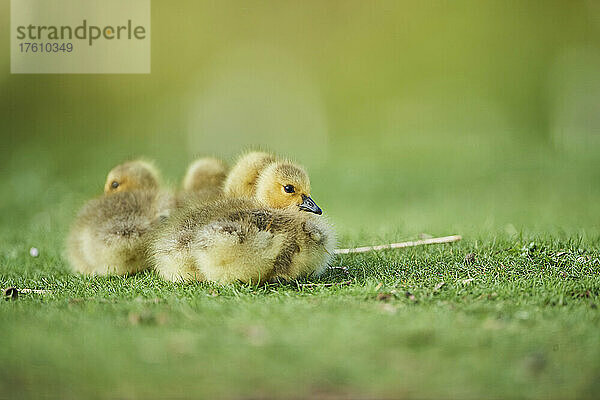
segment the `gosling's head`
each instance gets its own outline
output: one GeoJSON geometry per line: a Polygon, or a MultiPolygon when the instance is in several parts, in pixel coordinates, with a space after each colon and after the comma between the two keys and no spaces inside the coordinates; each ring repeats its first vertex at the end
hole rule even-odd
{"type": "Polygon", "coordinates": [[[146,161],[140,160],[136,160],[118,165],[111,170],[108,174],[104,188],[104,194],[110,194],[125,191],[129,191],[139,189],[156,189],[159,185],[159,175],[155,166],[146,161]]]}
{"type": "Polygon", "coordinates": [[[305,170],[294,164],[286,162],[275,162],[267,166],[259,175],[256,185],[256,198],[262,203],[270,207],[277,208],[285,208],[292,207],[303,211],[307,211],[322,215],[322,211],[310,197],[310,181],[308,175],[305,170]]]}

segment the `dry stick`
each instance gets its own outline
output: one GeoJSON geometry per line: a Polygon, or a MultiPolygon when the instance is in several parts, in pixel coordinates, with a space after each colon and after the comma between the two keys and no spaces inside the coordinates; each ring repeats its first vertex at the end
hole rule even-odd
{"type": "Polygon", "coordinates": [[[48,294],[53,293],[49,290],[37,289],[21,288],[16,289],[21,293],[27,293],[44,294],[48,294]]]}
{"type": "Polygon", "coordinates": [[[412,247],[423,245],[436,244],[449,243],[459,241],[463,238],[459,234],[450,236],[411,241],[396,243],[379,245],[375,246],[368,246],[355,248],[339,249],[334,249],[334,254],[340,254],[361,253],[380,250],[388,249],[392,249],[412,247]]]}
{"type": "Polygon", "coordinates": [[[298,286],[303,287],[326,287],[337,286],[348,285],[352,283],[352,281],[348,280],[348,281],[329,283],[314,283],[298,284],[298,286]]]}
{"type": "Polygon", "coordinates": [[[27,293],[44,294],[48,294],[52,293],[52,292],[48,290],[36,289],[24,288],[8,287],[10,288],[3,289],[4,295],[7,296],[14,296],[14,291],[18,292],[19,293],[27,293]]]}

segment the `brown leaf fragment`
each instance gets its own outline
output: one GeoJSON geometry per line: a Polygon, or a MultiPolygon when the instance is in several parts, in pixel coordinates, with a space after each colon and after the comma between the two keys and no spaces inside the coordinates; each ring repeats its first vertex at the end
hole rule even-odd
{"type": "Polygon", "coordinates": [[[476,259],[476,255],[473,253],[468,253],[465,257],[464,261],[468,264],[472,264],[475,260],[476,259]]]}
{"type": "Polygon", "coordinates": [[[140,324],[149,325],[162,325],[166,323],[168,319],[167,313],[162,312],[157,314],[147,311],[143,311],[141,312],[130,312],[128,316],[128,320],[131,325],[136,325],[140,324]]]}
{"type": "Polygon", "coordinates": [[[545,368],[547,364],[547,360],[546,356],[542,353],[536,352],[526,357],[523,361],[523,366],[527,372],[533,375],[539,375],[545,368]]]}
{"type": "Polygon", "coordinates": [[[393,296],[389,293],[381,293],[381,292],[377,294],[376,299],[376,300],[380,301],[387,302],[391,300],[393,296]]]}
{"type": "Polygon", "coordinates": [[[434,288],[434,292],[436,292],[440,290],[445,284],[446,283],[442,281],[437,284],[436,285],[434,288]]]}
{"type": "Polygon", "coordinates": [[[13,287],[9,287],[4,290],[4,294],[5,300],[15,300],[18,298],[19,294],[19,292],[17,288],[13,287]]]}
{"type": "Polygon", "coordinates": [[[130,312],[128,316],[128,320],[131,325],[138,325],[140,322],[141,318],[139,313],[130,312]]]}
{"type": "Polygon", "coordinates": [[[406,293],[405,291],[405,297],[409,299],[410,301],[415,302],[417,301],[415,296],[411,293],[407,291],[406,293]]]}

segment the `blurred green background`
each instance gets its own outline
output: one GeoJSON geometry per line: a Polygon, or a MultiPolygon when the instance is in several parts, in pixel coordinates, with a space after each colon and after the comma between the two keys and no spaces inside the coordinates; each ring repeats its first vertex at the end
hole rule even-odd
{"type": "Polygon", "coordinates": [[[152,1],[152,73],[147,75],[11,75],[9,55],[9,0],[0,2],[0,112],[0,287],[51,289],[50,295],[23,295],[16,301],[0,301],[0,319],[6,327],[0,345],[0,393],[14,393],[13,397],[108,398],[163,398],[198,393],[197,397],[287,397],[544,398],[595,397],[600,379],[598,333],[600,178],[600,1],[284,1],[256,2],[152,1]],[[126,159],[144,156],[157,160],[169,185],[177,186],[189,162],[199,155],[214,155],[233,161],[239,152],[250,147],[269,149],[305,164],[311,176],[312,196],[339,230],[341,246],[386,243],[420,235],[462,234],[462,243],[336,258],[333,265],[347,267],[348,276],[333,270],[321,281],[334,285],[308,289],[294,284],[263,287],[168,284],[149,271],[129,277],[90,277],[72,274],[62,254],[65,234],[78,209],[90,197],[100,195],[107,170],[126,159]],[[30,257],[30,247],[38,248],[40,257],[30,257]],[[349,278],[352,285],[336,285],[349,278]]]}
{"type": "Polygon", "coordinates": [[[118,162],[142,155],[156,160],[170,182],[175,185],[194,156],[212,154],[231,160],[242,150],[252,146],[270,149],[304,163],[312,176],[313,196],[343,233],[351,237],[364,230],[372,234],[461,233],[492,229],[513,233],[523,229],[596,231],[600,207],[600,4],[596,1],[462,1],[410,2],[400,1],[256,2],[152,1],[152,73],[147,75],[11,75],[9,55],[9,0],[0,2],[0,55],[1,180],[4,191],[2,221],[9,227],[20,221],[25,230],[29,216],[56,225],[55,233],[64,233],[66,218],[85,198],[100,193],[105,172],[118,162]]]}

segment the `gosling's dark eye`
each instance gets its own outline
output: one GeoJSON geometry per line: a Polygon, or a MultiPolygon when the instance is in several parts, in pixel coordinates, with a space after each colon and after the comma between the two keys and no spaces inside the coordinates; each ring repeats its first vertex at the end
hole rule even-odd
{"type": "Polygon", "coordinates": [[[111,184],[111,187],[114,189],[118,188],[119,184],[117,181],[113,181],[111,184]]]}
{"type": "Polygon", "coordinates": [[[293,185],[285,185],[284,187],[284,191],[287,193],[294,193],[295,191],[295,189],[293,185]]]}

